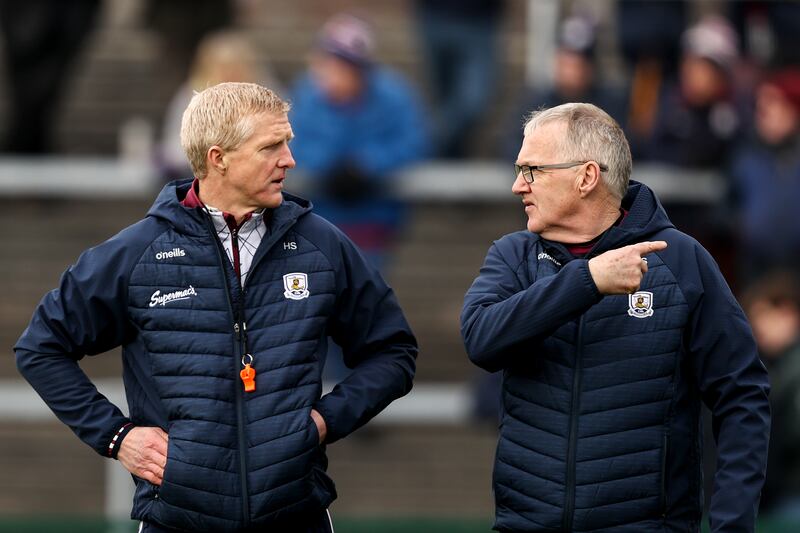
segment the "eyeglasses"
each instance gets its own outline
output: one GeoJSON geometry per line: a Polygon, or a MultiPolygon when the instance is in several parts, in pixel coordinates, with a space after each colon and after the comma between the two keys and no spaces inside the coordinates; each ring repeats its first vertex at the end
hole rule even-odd
{"type": "MultiPolygon", "coordinates": [[[[583,161],[579,162],[572,162],[555,164],[539,165],[514,165],[515,171],[515,179],[521,172],[526,182],[530,184],[534,182],[534,172],[543,170],[558,169],[565,169],[570,168],[588,163],[589,161],[583,161]]],[[[606,165],[598,163],[598,166],[601,172],[605,172],[609,169],[606,165]]]]}

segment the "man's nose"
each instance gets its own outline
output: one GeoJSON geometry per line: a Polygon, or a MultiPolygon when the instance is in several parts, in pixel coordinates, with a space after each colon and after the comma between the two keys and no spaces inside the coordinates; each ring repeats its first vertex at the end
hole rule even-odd
{"type": "Polygon", "coordinates": [[[512,193],[519,195],[523,194],[530,191],[530,183],[529,185],[522,176],[522,173],[519,173],[516,177],[515,181],[512,185],[512,193]]]}
{"type": "Polygon", "coordinates": [[[286,168],[295,168],[296,164],[290,149],[287,144],[285,148],[285,153],[281,155],[280,160],[279,158],[278,166],[286,168]]]}

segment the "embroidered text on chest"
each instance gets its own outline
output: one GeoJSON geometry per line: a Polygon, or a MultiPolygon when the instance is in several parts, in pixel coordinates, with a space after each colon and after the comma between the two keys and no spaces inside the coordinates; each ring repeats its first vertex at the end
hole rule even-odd
{"type": "Polygon", "coordinates": [[[187,299],[198,294],[191,284],[187,289],[166,293],[162,295],[160,290],[156,290],[151,296],[150,300],[149,307],[153,307],[157,305],[165,306],[168,303],[187,299]]]}

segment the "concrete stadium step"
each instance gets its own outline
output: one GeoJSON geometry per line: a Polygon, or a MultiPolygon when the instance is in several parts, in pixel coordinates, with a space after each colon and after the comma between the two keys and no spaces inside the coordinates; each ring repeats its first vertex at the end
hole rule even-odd
{"type": "Polygon", "coordinates": [[[42,502],[47,502],[48,512],[76,515],[98,515],[103,514],[104,460],[77,439],[67,427],[57,423],[35,423],[27,424],[0,422],[0,469],[5,472],[3,485],[4,489],[0,491],[0,514],[7,516],[20,515],[34,515],[40,513],[42,502]]]}
{"type": "Polygon", "coordinates": [[[494,431],[486,428],[409,426],[374,427],[368,426],[350,437],[329,447],[330,473],[337,485],[340,497],[331,508],[332,513],[365,516],[375,515],[460,516],[483,517],[492,515],[491,473],[496,436],[494,431]]]}
{"type": "Polygon", "coordinates": [[[472,380],[478,371],[468,360],[461,340],[459,319],[464,295],[478,273],[491,242],[506,233],[524,228],[518,206],[512,202],[483,204],[463,204],[425,203],[414,206],[409,226],[395,249],[388,276],[420,344],[417,378],[422,381],[472,380]]]}

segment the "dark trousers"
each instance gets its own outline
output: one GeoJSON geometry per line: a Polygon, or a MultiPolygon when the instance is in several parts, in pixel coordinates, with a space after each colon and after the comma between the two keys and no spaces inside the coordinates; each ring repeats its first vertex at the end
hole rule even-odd
{"type": "MultiPolygon", "coordinates": [[[[281,523],[261,528],[252,528],[247,530],[247,533],[334,533],[331,523],[329,514],[327,510],[323,510],[307,520],[281,523]]],[[[151,523],[143,522],[138,533],[184,533],[177,530],[167,528],[151,523]]]]}

